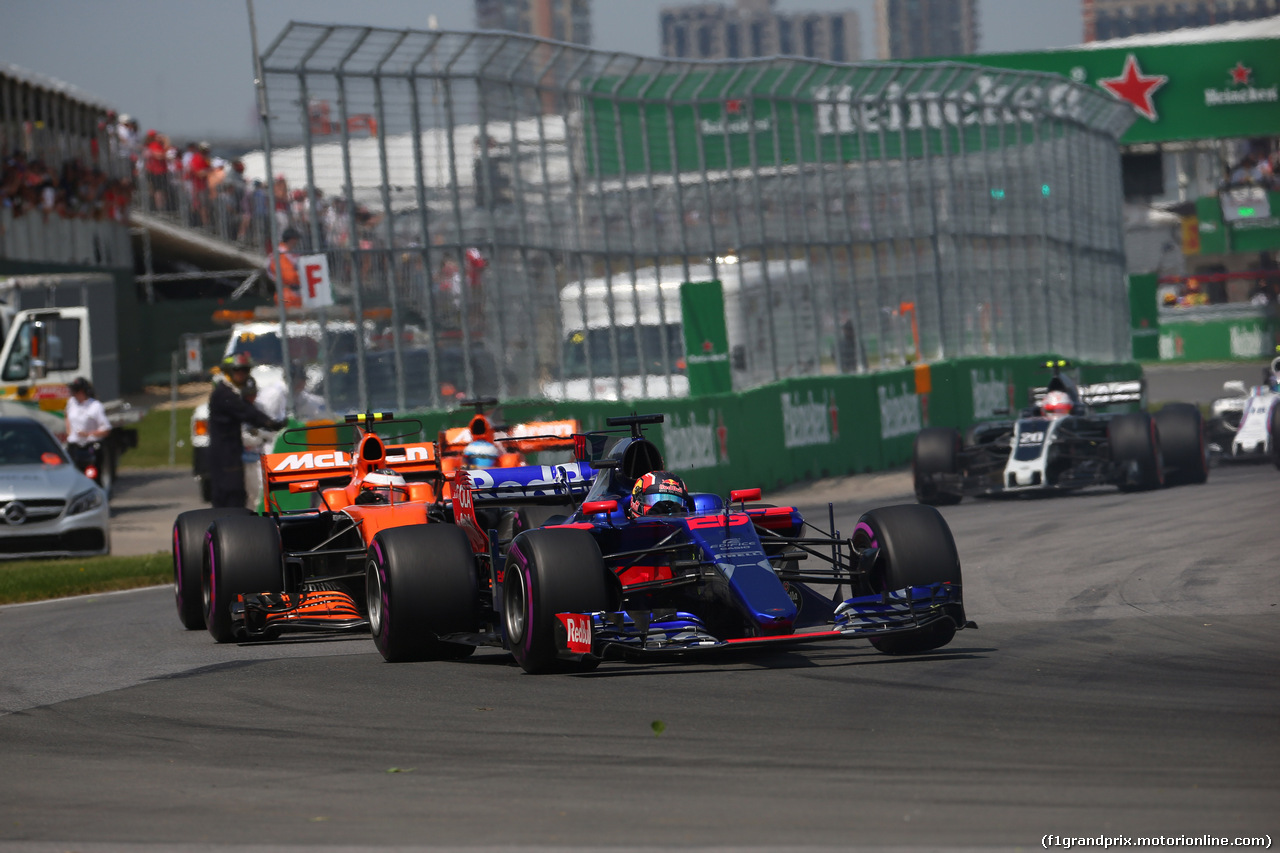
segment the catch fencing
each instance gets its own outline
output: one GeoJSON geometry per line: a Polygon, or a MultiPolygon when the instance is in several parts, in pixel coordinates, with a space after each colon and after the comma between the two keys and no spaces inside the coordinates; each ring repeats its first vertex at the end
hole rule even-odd
{"type": "Polygon", "coordinates": [[[338,300],[361,314],[387,317],[385,333],[357,337],[359,406],[437,407],[459,394],[601,400],[670,396],[687,392],[679,283],[722,280],[732,386],[739,391],[786,378],[889,370],[920,361],[1055,352],[1081,359],[1116,362],[1129,356],[1118,137],[1134,118],[1131,109],[1102,93],[1051,75],[988,69],[955,62],[845,65],[790,58],[705,63],[642,58],[508,34],[397,30],[292,23],[261,54],[268,115],[266,151],[244,157],[248,175],[271,180],[286,224],[300,224],[306,252],[325,251],[338,300]]]}

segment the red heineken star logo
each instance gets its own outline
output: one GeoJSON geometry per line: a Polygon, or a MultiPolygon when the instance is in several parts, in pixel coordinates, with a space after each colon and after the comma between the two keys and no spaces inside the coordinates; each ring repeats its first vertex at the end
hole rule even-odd
{"type": "Polygon", "coordinates": [[[1153,93],[1168,81],[1168,77],[1164,75],[1156,75],[1144,76],[1134,55],[1130,52],[1126,59],[1123,72],[1120,77],[1098,80],[1099,85],[1107,89],[1118,99],[1129,103],[1141,114],[1151,121],[1157,121],[1158,117],[1152,99],[1153,93]]]}
{"type": "Polygon", "coordinates": [[[1249,79],[1252,73],[1252,69],[1243,66],[1242,62],[1237,62],[1237,65],[1229,71],[1232,81],[1236,85],[1245,85],[1249,83],[1249,79]]]}
{"type": "Polygon", "coordinates": [[[725,102],[725,109],[730,114],[739,114],[742,109],[742,101],[738,99],[732,99],[725,102]]]}

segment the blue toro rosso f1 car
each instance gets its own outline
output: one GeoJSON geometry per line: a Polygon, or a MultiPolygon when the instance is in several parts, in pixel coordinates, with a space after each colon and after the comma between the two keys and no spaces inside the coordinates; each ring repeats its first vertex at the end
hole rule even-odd
{"type": "Polygon", "coordinates": [[[545,466],[476,472],[454,484],[452,525],[383,530],[379,552],[369,560],[368,595],[374,639],[387,660],[456,657],[480,644],[508,648],[527,673],[592,670],[603,660],[685,656],[719,649],[790,645],[837,639],[863,639],[887,654],[913,654],[946,646],[961,627],[977,627],[965,619],[959,557],[948,524],[932,506],[889,506],[864,513],[848,538],[812,527],[795,508],[759,504],[760,489],[732,491],[727,502],[717,494],[689,493],[664,467],[660,450],[643,436],[642,426],[663,421],[662,414],[609,418],[625,435],[605,449],[618,436],[596,433],[578,437],[576,470],[594,473],[583,495],[581,480],[549,481],[545,466]],[[546,504],[567,504],[567,511],[529,523],[546,504]],[[412,546],[427,531],[442,541],[412,546]],[[448,548],[442,547],[445,536],[462,537],[448,548]]]}

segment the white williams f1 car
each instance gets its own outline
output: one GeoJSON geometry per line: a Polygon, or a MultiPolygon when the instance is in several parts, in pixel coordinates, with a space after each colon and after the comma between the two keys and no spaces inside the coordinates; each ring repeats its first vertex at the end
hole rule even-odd
{"type": "Polygon", "coordinates": [[[1209,428],[1210,447],[1224,458],[1234,460],[1257,460],[1274,459],[1280,468],[1280,356],[1276,356],[1265,372],[1265,384],[1246,390],[1243,382],[1237,380],[1224,383],[1224,391],[1228,396],[1213,401],[1209,428]]]}
{"type": "Polygon", "coordinates": [[[1032,390],[1033,405],[1023,411],[1017,420],[977,423],[964,437],[954,428],[928,428],[917,434],[913,455],[914,487],[918,502],[935,505],[957,504],[965,495],[990,495],[1024,492],[1063,491],[1113,484],[1124,491],[1155,489],[1169,483],[1204,483],[1208,476],[1205,431],[1199,408],[1189,403],[1170,403],[1154,416],[1144,413],[1110,414],[1093,411],[1095,405],[1142,402],[1145,392],[1142,381],[1104,383],[1081,388],[1061,370],[1066,361],[1049,362],[1054,374],[1046,387],[1032,390]]]}

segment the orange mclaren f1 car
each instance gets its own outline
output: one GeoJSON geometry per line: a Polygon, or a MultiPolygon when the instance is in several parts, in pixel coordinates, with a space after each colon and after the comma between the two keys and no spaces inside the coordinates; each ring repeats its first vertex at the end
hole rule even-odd
{"type": "Polygon", "coordinates": [[[262,462],[268,513],[260,516],[246,510],[208,509],[185,512],[177,517],[173,530],[174,588],[179,619],[187,629],[207,628],[216,641],[274,637],[287,630],[356,630],[368,627],[365,593],[365,564],[378,532],[391,528],[451,521],[451,509],[441,501],[444,479],[435,442],[413,441],[425,432],[418,419],[395,419],[388,413],[349,415],[345,425],[297,428],[284,433],[284,444],[297,446],[300,451],[263,455],[262,462]],[[280,502],[285,494],[314,494],[311,508],[281,511],[280,502]]]}
{"type": "MultiPolygon", "coordinates": [[[[466,426],[450,428],[440,431],[438,440],[442,471],[447,476],[462,469],[509,468],[529,465],[527,454],[551,450],[571,451],[574,447],[574,434],[581,432],[578,420],[534,421],[510,425],[495,424],[491,410],[498,402],[493,396],[463,401],[461,405],[474,408],[474,414],[466,426]]],[[[451,495],[450,487],[445,485],[445,498],[451,495]]]]}

